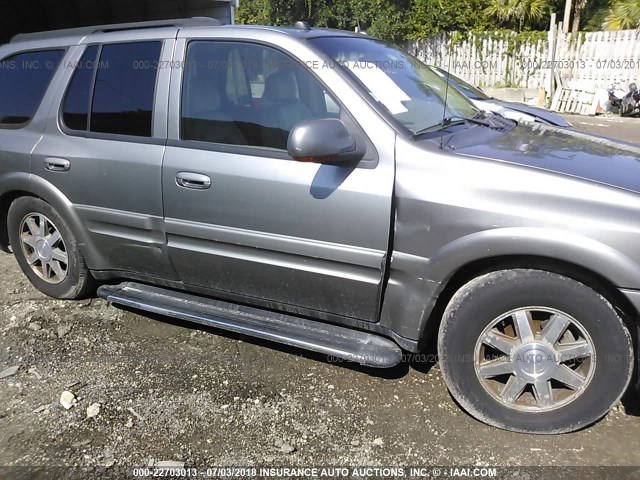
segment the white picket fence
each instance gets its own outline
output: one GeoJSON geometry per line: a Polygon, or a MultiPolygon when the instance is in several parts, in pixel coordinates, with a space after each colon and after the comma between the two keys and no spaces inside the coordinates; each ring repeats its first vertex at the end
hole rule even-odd
{"type": "Polygon", "coordinates": [[[423,61],[447,69],[476,85],[490,87],[544,88],[549,91],[552,75],[566,86],[595,90],[605,88],[614,81],[618,80],[625,86],[631,81],[640,81],[640,29],[618,31],[584,32],[573,34],[557,32],[555,54],[550,47],[553,43],[553,33],[549,31],[545,38],[532,42],[516,41],[517,35],[470,35],[465,41],[459,42],[452,41],[453,35],[444,33],[424,41],[409,42],[407,49],[423,61]]]}

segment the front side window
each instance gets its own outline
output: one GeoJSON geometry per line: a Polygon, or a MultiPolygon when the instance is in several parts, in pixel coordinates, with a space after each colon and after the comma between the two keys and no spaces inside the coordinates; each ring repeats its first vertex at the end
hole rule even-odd
{"type": "Polygon", "coordinates": [[[21,125],[29,122],[37,110],[52,78],[64,54],[64,49],[55,50],[37,51],[20,53],[6,58],[0,62],[0,124],[9,125],[21,125]]]}
{"type": "Polygon", "coordinates": [[[453,88],[447,89],[445,80],[416,58],[392,46],[371,38],[361,37],[321,37],[309,40],[333,61],[337,67],[342,69],[359,82],[373,99],[384,107],[389,114],[414,134],[438,126],[445,117],[475,117],[479,112],[468,99],[453,88]]]}
{"type": "Polygon", "coordinates": [[[194,41],[189,43],[183,81],[181,115],[181,139],[223,144],[255,146],[285,150],[289,133],[296,124],[304,120],[340,116],[340,107],[317,79],[302,65],[276,49],[261,45],[236,42],[210,41],[194,41]]]}

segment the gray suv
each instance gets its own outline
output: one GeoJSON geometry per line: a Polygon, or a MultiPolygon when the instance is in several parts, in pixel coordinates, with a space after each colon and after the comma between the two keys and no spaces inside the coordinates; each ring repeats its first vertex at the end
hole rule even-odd
{"type": "Polygon", "coordinates": [[[475,418],[495,426],[520,432],[553,433],[578,430],[604,416],[628,389],[637,359],[640,299],[640,151],[636,147],[541,124],[521,124],[478,109],[430,69],[401,50],[365,35],[311,28],[300,21],[294,28],[222,26],[213,20],[193,19],[96,27],[20,35],[0,49],[0,248],[13,254],[34,287],[55,298],[76,299],[95,292],[110,302],[303,348],[372,367],[391,367],[436,343],[442,375],[454,399],[475,418]]]}

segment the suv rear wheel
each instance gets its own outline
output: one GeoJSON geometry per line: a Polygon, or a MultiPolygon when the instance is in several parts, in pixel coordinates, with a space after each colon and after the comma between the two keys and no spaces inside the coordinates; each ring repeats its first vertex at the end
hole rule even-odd
{"type": "Polygon", "coordinates": [[[36,288],[47,295],[62,299],[76,299],[85,297],[95,286],[95,281],[88,269],[77,247],[77,243],[71,231],[61,216],[47,203],[35,197],[20,197],[11,204],[7,218],[9,237],[13,252],[22,270],[36,288]]]}
{"type": "Polygon", "coordinates": [[[605,415],[620,399],[629,383],[633,369],[633,346],[628,330],[610,303],[594,290],[572,279],[545,271],[516,269],[492,272],[476,278],[465,285],[454,295],[445,312],[439,333],[438,350],[443,377],[452,395],[464,409],[476,418],[488,424],[513,431],[548,434],[573,431],[589,425],[605,415]]]}

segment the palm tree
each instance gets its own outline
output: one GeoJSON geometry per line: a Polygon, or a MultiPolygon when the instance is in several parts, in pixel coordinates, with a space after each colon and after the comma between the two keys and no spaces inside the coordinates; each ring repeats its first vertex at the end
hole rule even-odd
{"type": "Polygon", "coordinates": [[[609,14],[603,24],[603,28],[610,30],[633,29],[640,28],[640,0],[613,0],[609,14]]]}
{"type": "Polygon", "coordinates": [[[524,24],[532,20],[536,21],[541,19],[548,9],[548,0],[492,0],[486,11],[488,15],[495,18],[502,23],[517,25],[521,31],[524,24]]]}

